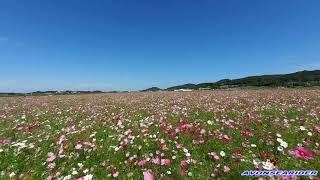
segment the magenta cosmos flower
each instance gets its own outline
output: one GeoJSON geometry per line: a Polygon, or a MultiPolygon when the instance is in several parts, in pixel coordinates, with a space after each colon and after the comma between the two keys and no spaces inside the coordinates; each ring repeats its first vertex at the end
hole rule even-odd
{"type": "Polygon", "coordinates": [[[154,180],[153,171],[149,169],[149,171],[148,169],[145,173],[144,171],[144,180],[154,180]]]}
{"type": "Polygon", "coordinates": [[[307,159],[307,160],[312,159],[314,158],[314,154],[312,152],[301,146],[297,147],[294,151],[290,151],[290,154],[295,155],[297,157],[307,159]]]}

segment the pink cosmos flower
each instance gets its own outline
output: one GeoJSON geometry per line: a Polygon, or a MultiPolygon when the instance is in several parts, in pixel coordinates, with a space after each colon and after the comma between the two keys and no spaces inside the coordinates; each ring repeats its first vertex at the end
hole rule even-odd
{"type": "Polygon", "coordinates": [[[82,149],[83,146],[86,146],[92,148],[93,150],[97,150],[95,149],[97,148],[95,143],[85,141],[81,140],[75,147],[75,149],[80,150],[78,149],[82,149]]]}
{"type": "Polygon", "coordinates": [[[60,146],[66,139],[66,136],[64,135],[62,135],[59,139],[59,141],[57,142],[60,146]]]}
{"type": "Polygon", "coordinates": [[[158,158],[154,159],[153,158],[152,163],[159,165],[160,163],[160,159],[158,158]]]}
{"type": "Polygon", "coordinates": [[[82,148],[82,144],[78,144],[75,146],[75,150],[76,149],[78,150],[82,148]]]}
{"type": "Polygon", "coordinates": [[[61,158],[65,157],[65,155],[64,151],[63,146],[61,146],[58,153],[59,158],[61,158]]]}
{"type": "Polygon", "coordinates": [[[180,129],[176,128],[175,131],[177,133],[181,132],[180,131],[180,129]]]}
{"type": "Polygon", "coordinates": [[[227,135],[223,135],[221,139],[226,143],[227,143],[232,139],[227,135]]]}
{"type": "Polygon", "coordinates": [[[224,171],[225,173],[229,173],[230,172],[230,168],[228,166],[224,166],[224,171]]]}
{"type": "Polygon", "coordinates": [[[308,145],[311,143],[309,142],[308,139],[305,138],[303,141],[303,144],[308,145]]]}
{"type": "Polygon", "coordinates": [[[189,164],[184,160],[180,162],[180,165],[183,167],[185,167],[189,164]]]}
{"type": "Polygon", "coordinates": [[[192,144],[197,144],[197,142],[198,141],[194,140],[193,139],[192,144]]]}
{"type": "Polygon", "coordinates": [[[315,158],[314,157],[314,156],[313,152],[310,151],[301,146],[297,147],[294,151],[289,151],[289,153],[296,156],[296,157],[303,158],[307,160],[315,158]]]}
{"type": "Polygon", "coordinates": [[[242,135],[245,136],[250,136],[251,134],[251,133],[250,129],[246,128],[247,129],[242,130],[242,135]]]}
{"type": "Polygon", "coordinates": [[[180,173],[181,176],[186,176],[187,175],[187,171],[185,170],[181,170],[180,173]]]}
{"type": "Polygon", "coordinates": [[[177,149],[181,149],[183,146],[183,144],[178,144],[176,145],[177,149]]]}
{"type": "Polygon", "coordinates": [[[56,159],[56,155],[54,153],[50,152],[49,151],[47,158],[47,160],[46,161],[50,163],[51,162],[52,162],[56,159]]]}
{"type": "Polygon", "coordinates": [[[7,139],[3,139],[5,140],[2,140],[2,144],[5,145],[10,145],[11,144],[11,140],[7,139]]]}
{"type": "Polygon", "coordinates": [[[319,133],[320,133],[320,126],[315,126],[316,131],[319,133]]]}
{"type": "Polygon", "coordinates": [[[55,168],[56,166],[57,165],[53,162],[54,163],[49,163],[48,166],[49,169],[51,170],[55,168]]]}
{"type": "Polygon", "coordinates": [[[71,175],[67,175],[69,176],[66,176],[62,179],[67,180],[71,180],[71,175]]]}
{"type": "Polygon", "coordinates": [[[162,150],[166,151],[170,150],[169,149],[167,144],[163,144],[162,146],[162,150]]]}
{"type": "Polygon", "coordinates": [[[148,161],[146,160],[140,160],[142,161],[138,162],[138,166],[142,166],[146,165],[148,161]]]}
{"type": "Polygon", "coordinates": [[[112,178],[113,177],[115,178],[119,176],[119,172],[118,171],[114,171],[112,174],[112,178]]]}
{"type": "Polygon", "coordinates": [[[94,143],[84,141],[83,144],[84,145],[86,145],[94,149],[96,148],[96,144],[94,143]]]}
{"type": "Polygon", "coordinates": [[[153,171],[149,169],[150,170],[145,171],[144,174],[144,180],[154,180],[154,178],[153,171]]]}
{"type": "Polygon", "coordinates": [[[242,142],[242,147],[249,147],[249,144],[248,144],[244,142],[242,142]]]}
{"type": "Polygon", "coordinates": [[[282,176],[281,179],[284,180],[296,180],[297,178],[297,176],[282,176]]]}
{"type": "Polygon", "coordinates": [[[205,133],[206,135],[206,130],[205,129],[201,129],[200,132],[200,134],[204,135],[205,133]]]}
{"type": "Polygon", "coordinates": [[[217,152],[212,151],[214,152],[209,153],[210,156],[217,160],[221,159],[220,158],[216,153],[217,152]]]}
{"type": "Polygon", "coordinates": [[[168,166],[172,163],[171,162],[169,159],[161,159],[161,165],[168,166]]]}
{"type": "Polygon", "coordinates": [[[188,128],[186,129],[191,128],[194,126],[192,124],[186,123],[182,123],[184,124],[180,127],[184,128],[188,128]]]}

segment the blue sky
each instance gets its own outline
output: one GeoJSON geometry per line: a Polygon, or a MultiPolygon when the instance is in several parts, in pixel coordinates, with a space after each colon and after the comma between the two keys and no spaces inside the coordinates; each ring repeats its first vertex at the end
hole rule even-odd
{"type": "Polygon", "coordinates": [[[207,0],[192,1],[188,0],[139,0],[135,1],[127,0],[27,0],[1,0],[0,5],[0,92],[7,91],[21,92],[39,90],[135,90],[154,86],[158,86],[163,88],[184,83],[212,82],[224,78],[236,78],[251,75],[285,73],[307,69],[320,69],[320,0],[207,0]]]}

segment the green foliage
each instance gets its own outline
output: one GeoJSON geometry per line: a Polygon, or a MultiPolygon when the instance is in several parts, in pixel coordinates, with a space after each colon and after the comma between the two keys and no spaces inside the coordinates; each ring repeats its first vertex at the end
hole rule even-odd
{"type": "Polygon", "coordinates": [[[258,87],[290,87],[305,86],[303,87],[320,86],[320,70],[315,70],[313,71],[302,71],[290,74],[272,75],[252,76],[243,78],[230,80],[231,79],[225,79],[212,83],[189,84],[181,85],[168,88],[169,91],[181,89],[194,89],[194,90],[203,88],[218,89],[240,87],[251,87],[249,86],[258,87]]]}
{"type": "Polygon", "coordinates": [[[161,91],[161,89],[157,87],[151,87],[153,88],[149,88],[141,91],[144,92],[148,92],[153,91],[151,92],[161,91]]]}

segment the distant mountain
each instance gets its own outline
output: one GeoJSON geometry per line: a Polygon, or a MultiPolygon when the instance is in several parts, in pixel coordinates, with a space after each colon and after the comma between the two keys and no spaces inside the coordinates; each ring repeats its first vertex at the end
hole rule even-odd
{"type": "Polygon", "coordinates": [[[159,91],[163,90],[157,87],[151,87],[153,88],[149,88],[141,91],[144,92],[148,92],[153,91],[151,92],[159,91]]]}
{"type": "MultiPolygon", "coordinates": [[[[220,89],[242,87],[301,87],[305,87],[320,86],[320,70],[316,70],[312,71],[301,71],[289,74],[264,75],[258,76],[252,76],[236,79],[223,79],[219,81],[215,82],[204,83],[196,84],[190,84],[192,83],[170,87],[166,89],[161,89],[157,87],[153,87],[148,89],[142,90],[142,92],[159,91],[163,90],[168,91],[181,90],[179,91],[197,90],[220,89]]],[[[0,91],[0,96],[18,96],[41,95],[53,95],[76,94],[86,94],[103,93],[107,93],[102,91],[38,91],[30,93],[1,93],[0,91]]],[[[119,91],[112,91],[108,93],[118,93],[119,91]]],[[[122,93],[127,91],[121,91],[122,93]]]]}
{"type": "Polygon", "coordinates": [[[188,84],[180,85],[167,88],[166,90],[172,91],[172,90],[187,89],[198,89],[198,85],[196,84],[189,84],[191,83],[188,84]]]}
{"type": "Polygon", "coordinates": [[[320,70],[316,70],[312,71],[302,71],[289,74],[266,75],[256,76],[251,76],[243,78],[235,79],[225,79],[212,83],[188,84],[181,85],[167,88],[166,90],[170,91],[182,89],[190,89],[194,90],[205,89],[219,89],[223,88],[246,87],[287,87],[306,86],[304,87],[315,86],[320,86],[320,70]]]}

